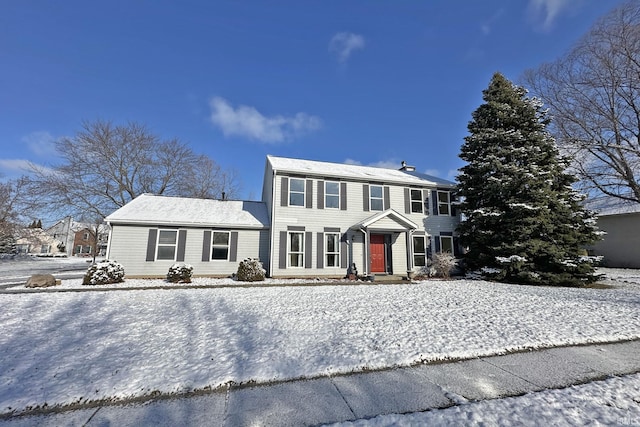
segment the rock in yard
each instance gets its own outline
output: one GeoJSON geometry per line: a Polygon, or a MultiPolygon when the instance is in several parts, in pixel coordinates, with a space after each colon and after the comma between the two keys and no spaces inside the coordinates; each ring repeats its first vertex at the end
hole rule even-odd
{"type": "Polygon", "coordinates": [[[33,274],[28,280],[25,286],[28,288],[49,287],[58,285],[61,283],[60,280],[56,280],[54,276],[50,274],[33,274]]]}

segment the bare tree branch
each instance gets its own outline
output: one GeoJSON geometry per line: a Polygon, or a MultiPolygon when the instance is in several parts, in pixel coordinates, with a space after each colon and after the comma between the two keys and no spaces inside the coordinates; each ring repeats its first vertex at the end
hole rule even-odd
{"type": "Polygon", "coordinates": [[[568,54],[554,63],[544,64],[536,70],[528,70],[524,77],[527,86],[549,106],[553,120],[550,130],[556,137],[559,146],[574,159],[573,166],[580,179],[584,190],[597,192],[622,199],[640,203],[640,2],[629,1],[602,18],[574,47],[568,54]]]}

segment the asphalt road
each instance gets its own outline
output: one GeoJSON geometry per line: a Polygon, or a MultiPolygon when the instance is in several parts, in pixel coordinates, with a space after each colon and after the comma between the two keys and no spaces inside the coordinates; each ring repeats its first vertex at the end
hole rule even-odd
{"type": "Polygon", "coordinates": [[[0,259],[0,289],[2,289],[26,282],[31,275],[36,274],[52,274],[58,279],[69,279],[82,277],[91,263],[92,259],[88,258],[34,258],[25,256],[11,259],[0,259]]]}

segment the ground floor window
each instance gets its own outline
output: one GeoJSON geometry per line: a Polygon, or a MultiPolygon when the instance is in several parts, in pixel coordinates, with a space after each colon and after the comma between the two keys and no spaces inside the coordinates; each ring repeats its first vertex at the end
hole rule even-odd
{"type": "Polygon", "coordinates": [[[454,252],[454,248],[453,237],[451,236],[439,236],[440,242],[440,252],[447,252],[453,254],[454,252]]]}
{"type": "Polygon", "coordinates": [[[288,232],[288,253],[289,267],[304,267],[304,232],[288,232]]]}
{"type": "Polygon", "coordinates": [[[414,266],[418,267],[422,267],[426,266],[426,251],[425,236],[413,236],[413,256],[414,266]]]}
{"type": "Polygon", "coordinates": [[[325,233],[325,257],[326,267],[339,267],[340,253],[340,233],[325,233]]]}
{"type": "Polygon", "coordinates": [[[158,234],[158,241],[157,245],[156,258],[158,260],[175,260],[176,249],[177,243],[177,230],[160,230],[158,234]]]}
{"type": "Polygon", "coordinates": [[[212,251],[211,260],[227,260],[229,253],[229,232],[224,231],[222,232],[214,231],[212,234],[212,251]]]}

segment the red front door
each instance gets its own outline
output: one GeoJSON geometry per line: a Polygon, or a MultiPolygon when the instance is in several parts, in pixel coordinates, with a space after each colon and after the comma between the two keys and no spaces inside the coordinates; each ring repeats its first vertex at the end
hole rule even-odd
{"type": "Polygon", "coordinates": [[[385,252],[384,235],[372,234],[370,237],[370,250],[371,272],[374,273],[386,273],[385,256],[385,252]]]}

